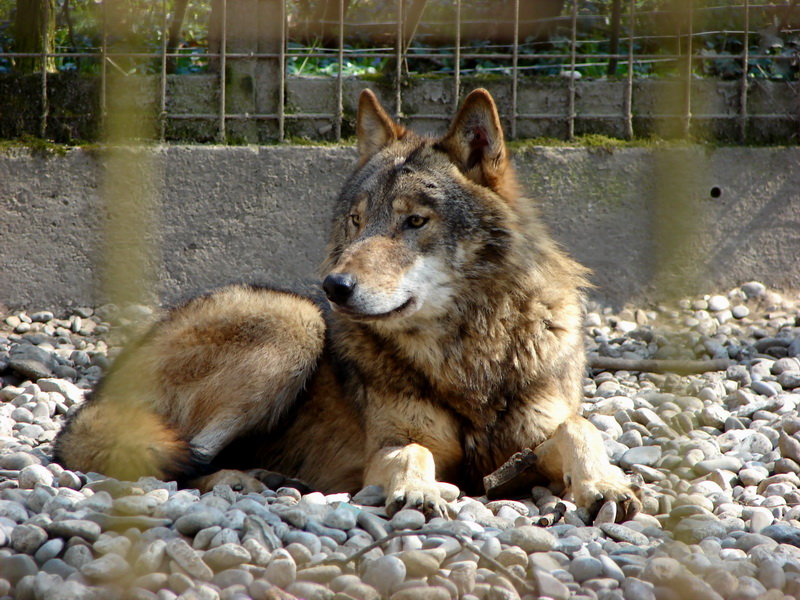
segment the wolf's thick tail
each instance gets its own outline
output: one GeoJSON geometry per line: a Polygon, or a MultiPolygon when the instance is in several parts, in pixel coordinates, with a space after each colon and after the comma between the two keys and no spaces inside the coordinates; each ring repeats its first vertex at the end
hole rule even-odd
{"type": "Polygon", "coordinates": [[[103,399],[99,401],[89,401],[70,417],[54,443],[54,459],[66,468],[77,471],[98,473],[121,480],[136,481],[141,477],[152,476],[159,479],[184,481],[206,474],[206,469],[193,452],[190,443],[179,436],[178,431],[159,415],[140,406],[133,406],[103,399]]]}

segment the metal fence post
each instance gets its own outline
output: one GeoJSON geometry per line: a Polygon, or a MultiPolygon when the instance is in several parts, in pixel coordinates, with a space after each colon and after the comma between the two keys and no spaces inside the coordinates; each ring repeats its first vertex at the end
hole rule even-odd
{"type": "Polygon", "coordinates": [[[219,60],[219,102],[218,141],[224,144],[227,140],[226,115],[226,100],[227,96],[226,92],[227,84],[226,74],[227,70],[227,0],[221,0],[220,40],[219,51],[220,55],[219,60]]]}
{"type": "Polygon", "coordinates": [[[570,58],[570,65],[568,93],[568,107],[567,124],[568,126],[567,139],[572,140],[575,135],[575,120],[576,114],[575,109],[576,87],[576,76],[577,12],[578,0],[572,0],[571,5],[571,11],[570,58]]]}
{"type": "Polygon", "coordinates": [[[101,108],[100,122],[101,132],[102,130],[105,134],[108,114],[108,74],[107,70],[108,56],[108,27],[107,2],[102,3],[102,23],[101,70],[100,95],[100,110],[101,108]]]}
{"type": "Polygon", "coordinates": [[[344,0],[338,0],[338,32],[337,63],[338,67],[337,74],[337,84],[336,88],[337,92],[335,126],[334,136],[337,141],[340,141],[342,136],[343,108],[343,72],[344,54],[344,0]]]}
{"type": "Polygon", "coordinates": [[[461,0],[456,0],[455,17],[455,37],[454,60],[454,87],[453,110],[453,115],[457,112],[460,98],[461,76],[460,61],[461,63],[461,0]]]}
{"type": "Polygon", "coordinates": [[[396,62],[395,83],[395,115],[398,119],[402,118],[402,94],[401,90],[402,82],[403,41],[403,16],[404,0],[397,0],[397,26],[396,39],[395,58],[396,62]]]}
{"type": "Polygon", "coordinates": [[[627,56],[627,73],[624,97],[624,113],[626,138],[630,140],[634,138],[632,110],[633,80],[633,48],[635,28],[635,0],[630,0],[629,11],[628,51],[627,56]]]}
{"type": "Polygon", "coordinates": [[[749,54],[750,5],[749,0],[744,0],[744,31],[742,61],[742,75],[740,83],[740,112],[739,116],[740,138],[742,142],[745,142],[747,137],[747,120],[748,78],[749,54]]]}
{"type": "Polygon", "coordinates": [[[158,121],[159,125],[159,141],[163,143],[165,141],[167,112],[166,111],[167,87],[167,79],[168,25],[168,13],[166,0],[162,0],[162,34],[160,76],[160,92],[158,121]]]}
{"type": "Polygon", "coordinates": [[[693,46],[693,4],[692,0],[687,0],[687,30],[685,87],[683,97],[683,101],[682,130],[684,137],[688,137],[690,132],[692,115],[691,110],[692,80],[693,46]]]}
{"type": "Polygon", "coordinates": [[[513,42],[512,67],[511,116],[511,122],[510,135],[511,139],[516,139],[517,130],[518,100],[518,78],[519,40],[519,0],[515,0],[514,7],[513,42]]]}

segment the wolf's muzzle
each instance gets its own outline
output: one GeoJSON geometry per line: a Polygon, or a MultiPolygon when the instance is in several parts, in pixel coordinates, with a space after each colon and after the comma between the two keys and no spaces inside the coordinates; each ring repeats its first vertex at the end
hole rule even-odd
{"type": "Polygon", "coordinates": [[[331,274],[326,277],[323,282],[322,287],[328,299],[335,304],[342,305],[346,304],[349,299],[352,295],[356,285],[356,281],[353,275],[345,273],[339,274],[331,274]]]}

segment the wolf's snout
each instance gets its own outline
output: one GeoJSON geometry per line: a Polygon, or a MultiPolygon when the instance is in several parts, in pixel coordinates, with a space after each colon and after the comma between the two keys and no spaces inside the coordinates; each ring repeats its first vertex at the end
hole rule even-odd
{"type": "Polygon", "coordinates": [[[335,304],[345,304],[352,295],[356,285],[356,281],[353,275],[346,273],[340,274],[330,274],[324,280],[322,285],[328,299],[335,304]]]}

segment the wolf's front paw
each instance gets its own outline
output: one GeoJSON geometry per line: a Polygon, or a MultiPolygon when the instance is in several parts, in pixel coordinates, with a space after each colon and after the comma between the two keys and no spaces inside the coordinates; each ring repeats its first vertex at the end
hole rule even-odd
{"type": "Polygon", "coordinates": [[[607,502],[613,502],[617,505],[616,522],[622,522],[630,519],[642,510],[641,488],[627,481],[623,473],[617,469],[611,468],[595,477],[579,480],[573,480],[570,487],[575,503],[578,507],[587,509],[592,518],[596,516],[600,508],[607,502]]]}
{"type": "Polygon", "coordinates": [[[446,501],[443,497],[438,483],[418,482],[409,482],[396,486],[387,493],[386,510],[390,517],[402,509],[416,509],[423,513],[428,519],[436,517],[443,517],[447,516],[446,501]]]}
{"type": "Polygon", "coordinates": [[[209,475],[195,480],[191,482],[193,486],[204,492],[213,490],[214,486],[224,484],[229,486],[234,490],[246,494],[250,492],[262,493],[267,487],[259,480],[243,472],[235,470],[221,470],[209,475]]]}
{"type": "Polygon", "coordinates": [[[262,483],[268,488],[272,490],[276,490],[282,487],[287,487],[296,489],[302,494],[306,494],[315,491],[310,485],[300,480],[288,477],[280,473],[263,469],[253,469],[246,472],[246,474],[256,479],[262,483]]]}

